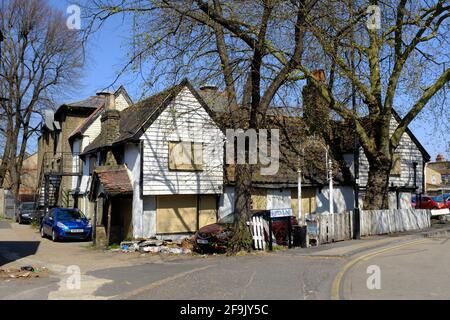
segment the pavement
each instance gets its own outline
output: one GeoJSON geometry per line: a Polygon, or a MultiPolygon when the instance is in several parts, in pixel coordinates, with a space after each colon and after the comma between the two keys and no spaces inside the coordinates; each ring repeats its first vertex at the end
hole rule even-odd
{"type": "Polygon", "coordinates": [[[345,241],[306,249],[299,248],[270,252],[258,252],[230,257],[220,255],[212,256],[126,253],[93,249],[89,242],[62,242],[54,243],[48,239],[41,239],[38,231],[27,225],[20,225],[7,221],[0,221],[0,270],[28,265],[40,268],[46,268],[48,272],[37,278],[11,279],[0,279],[0,299],[201,299],[214,300],[235,299],[239,300],[280,299],[311,300],[324,299],[366,299],[393,298],[404,299],[421,297],[426,299],[436,297],[449,299],[450,295],[448,284],[450,272],[445,269],[450,262],[450,254],[447,230],[449,225],[441,225],[425,231],[399,235],[370,237],[362,240],[345,241]],[[368,266],[375,266],[381,275],[380,280],[370,283],[380,284],[381,289],[368,288],[368,266]]]}

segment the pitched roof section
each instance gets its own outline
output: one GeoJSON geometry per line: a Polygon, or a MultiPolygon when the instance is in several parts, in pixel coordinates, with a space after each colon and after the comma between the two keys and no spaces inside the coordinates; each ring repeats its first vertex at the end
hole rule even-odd
{"type": "Polygon", "coordinates": [[[74,139],[75,137],[83,134],[89,127],[98,117],[104,109],[104,105],[103,105],[99,107],[87,118],[71,133],[69,137],[69,141],[74,139]]]}
{"type": "MultiPolygon", "coordinates": [[[[126,141],[137,140],[159,116],[180,92],[186,87],[189,89],[209,115],[214,119],[214,113],[210,109],[203,99],[192,86],[187,79],[185,79],[177,85],[176,85],[154,95],[140,101],[124,110],[120,114],[120,136],[113,144],[118,144],[126,141]]],[[[105,147],[104,133],[102,132],[92,143],[85,148],[83,153],[86,154],[94,151],[97,149],[105,147]]]]}
{"type": "MultiPolygon", "coordinates": [[[[69,137],[69,141],[73,139],[77,136],[83,134],[89,127],[101,114],[104,109],[104,97],[102,96],[97,96],[103,99],[103,101],[91,115],[87,118],[73,131],[69,137]]],[[[115,92],[114,95],[117,97],[122,94],[130,107],[132,105],[132,101],[127,92],[123,86],[120,86],[115,92]]]]}
{"type": "Polygon", "coordinates": [[[101,185],[103,189],[108,195],[113,196],[121,194],[131,194],[133,191],[133,189],[129,173],[127,167],[124,165],[120,165],[116,166],[109,166],[97,167],[94,172],[93,179],[92,188],[97,188],[101,185]]]}
{"type": "Polygon", "coordinates": [[[130,139],[137,139],[153,122],[181,91],[186,86],[185,81],[181,82],[181,83],[156,94],[140,101],[134,105],[121,112],[120,127],[120,135],[116,142],[118,142],[130,139]]]}
{"type": "MultiPolygon", "coordinates": [[[[416,145],[421,152],[423,157],[423,160],[426,162],[430,161],[431,157],[430,155],[423,146],[417,138],[412,132],[409,128],[409,125],[406,129],[406,133],[409,135],[412,140],[416,145]]],[[[401,122],[402,119],[395,109],[392,109],[394,118],[395,118],[397,122],[401,122]]]]}
{"type": "Polygon", "coordinates": [[[88,108],[97,108],[102,105],[104,104],[104,97],[100,96],[96,95],[98,96],[92,96],[88,98],[83,100],[70,103],[66,104],[66,105],[71,107],[88,108]]]}

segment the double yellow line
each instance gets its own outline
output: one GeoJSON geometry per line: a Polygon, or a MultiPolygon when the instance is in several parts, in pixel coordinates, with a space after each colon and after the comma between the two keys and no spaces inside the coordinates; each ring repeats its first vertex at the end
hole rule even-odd
{"type": "Polygon", "coordinates": [[[341,283],[343,278],[348,270],[361,261],[370,259],[374,257],[390,251],[396,250],[404,247],[425,242],[429,239],[423,239],[419,240],[411,241],[399,245],[386,248],[375,251],[370,252],[354,259],[347,263],[338,273],[333,281],[331,293],[331,300],[340,300],[340,293],[341,283]]]}

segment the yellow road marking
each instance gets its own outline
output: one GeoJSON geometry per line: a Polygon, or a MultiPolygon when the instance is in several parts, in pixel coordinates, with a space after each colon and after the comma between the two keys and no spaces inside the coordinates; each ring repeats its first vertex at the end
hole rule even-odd
{"type": "Polygon", "coordinates": [[[340,295],[339,291],[340,291],[341,282],[346,272],[352,267],[360,261],[367,260],[381,254],[408,246],[416,244],[425,242],[430,239],[422,239],[418,240],[412,241],[395,246],[386,248],[365,254],[354,259],[347,263],[339,272],[333,281],[331,295],[331,300],[340,300],[340,295]]]}

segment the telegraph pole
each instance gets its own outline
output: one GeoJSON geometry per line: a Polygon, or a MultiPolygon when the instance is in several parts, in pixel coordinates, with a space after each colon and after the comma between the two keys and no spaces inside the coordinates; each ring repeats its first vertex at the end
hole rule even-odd
{"type": "MultiPolygon", "coordinates": [[[[354,142],[353,153],[353,165],[354,187],[354,208],[353,231],[353,239],[360,239],[360,219],[359,196],[359,144],[358,137],[356,132],[356,128],[354,128],[353,135],[354,142]]],[[[351,85],[352,95],[352,111],[354,114],[355,118],[357,113],[356,98],[356,91],[354,82],[353,80],[351,85]]],[[[355,73],[355,51],[353,47],[352,47],[350,52],[351,56],[351,69],[354,76],[355,73]]],[[[353,44],[354,38],[352,29],[351,40],[353,44]]],[[[351,7],[351,18],[353,18],[353,7],[351,7]]]]}

